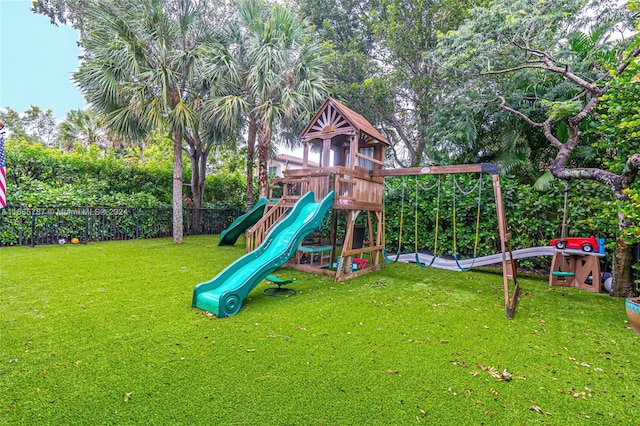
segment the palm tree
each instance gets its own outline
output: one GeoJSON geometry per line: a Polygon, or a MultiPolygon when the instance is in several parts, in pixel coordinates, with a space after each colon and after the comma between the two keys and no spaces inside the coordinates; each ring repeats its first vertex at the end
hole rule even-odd
{"type": "Polygon", "coordinates": [[[61,150],[71,151],[76,143],[80,143],[87,148],[92,144],[97,144],[105,148],[107,146],[102,146],[105,142],[104,133],[103,122],[99,116],[94,110],[90,109],[83,110],[79,109],[69,111],[66,116],[64,121],[59,126],[58,138],[61,150]]]}
{"type": "Polygon", "coordinates": [[[229,42],[217,54],[210,77],[211,99],[205,103],[205,108],[212,117],[217,117],[226,128],[245,127],[247,131],[247,200],[252,202],[253,157],[257,137],[260,194],[265,196],[267,191],[267,159],[275,129],[279,126],[286,128],[305,122],[328,93],[329,87],[325,69],[326,62],[321,45],[306,38],[307,27],[292,11],[281,5],[268,6],[260,0],[243,0],[239,5],[237,20],[228,27],[227,36],[229,42]]]}
{"type": "Polygon", "coordinates": [[[114,134],[130,140],[143,140],[153,131],[165,131],[173,141],[174,168],[173,173],[173,238],[176,243],[181,242],[183,233],[182,222],[182,161],[183,143],[192,163],[191,187],[195,206],[201,208],[207,157],[213,144],[221,140],[223,135],[215,129],[216,122],[203,120],[200,105],[207,94],[201,80],[211,51],[218,44],[214,30],[216,15],[206,0],[127,0],[116,2],[90,1],[83,19],[84,27],[81,43],[85,53],[81,67],[73,76],[90,104],[105,117],[106,124],[114,134]]]}

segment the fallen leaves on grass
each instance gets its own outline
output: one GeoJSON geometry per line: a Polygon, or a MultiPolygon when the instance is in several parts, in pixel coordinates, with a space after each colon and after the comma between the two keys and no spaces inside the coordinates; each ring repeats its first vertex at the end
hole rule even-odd
{"type": "Polygon", "coordinates": [[[399,371],[397,370],[388,369],[387,372],[389,374],[399,374],[399,371]]]}
{"type": "Polygon", "coordinates": [[[586,397],[592,397],[593,395],[593,390],[585,386],[585,390],[580,392],[572,388],[569,393],[572,397],[576,398],[587,399],[586,397]]]}
{"type": "MultiPolygon", "coordinates": [[[[576,358],[570,357],[569,356],[569,360],[570,360],[576,363],[577,365],[589,368],[592,366],[589,363],[585,362],[578,361],[576,358]]],[[[597,371],[597,368],[596,369],[597,371]]]]}
{"type": "Polygon", "coordinates": [[[512,374],[508,372],[506,368],[501,372],[499,372],[495,369],[492,367],[487,367],[480,364],[478,364],[478,367],[489,374],[493,377],[497,379],[507,381],[511,380],[513,376],[512,374]]]}
{"type": "Polygon", "coordinates": [[[527,409],[534,411],[540,414],[544,414],[544,413],[540,407],[535,405],[532,406],[527,409]]]}
{"type": "Polygon", "coordinates": [[[420,414],[420,416],[416,416],[416,418],[419,424],[421,421],[421,419],[426,419],[427,416],[427,412],[424,410],[419,408],[420,414]]]}
{"type": "Polygon", "coordinates": [[[282,335],[278,334],[271,334],[267,335],[267,338],[281,338],[285,340],[290,340],[291,338],[291,336],[282,335]]]}
{"type": "Polygon", "coordinates": [[[125,393],[123,398],[124,402],[129,402],[130,398],[131,399],[133,392],[129,392],[125,393]]]}
{"type": "Polygon", "coordinates": [[[549,412],[544,412],[540,407],[536,405],[533,405],[527,409],[534,411],[538,413],[544,415],[549,416],[553,415],[549,412]]]}

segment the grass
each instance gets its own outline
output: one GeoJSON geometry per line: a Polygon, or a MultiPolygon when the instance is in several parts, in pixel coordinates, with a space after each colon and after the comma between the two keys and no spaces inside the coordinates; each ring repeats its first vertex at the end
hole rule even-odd
{"type": "Polygon", "coordinates": [[[196,284],[209,279],[242,254],[242,241],[234,247],[217,247],[217,236],[188,237],[181,246],[162,239],[76,245],[0,248],[0,424],[227,424],[231,425],[458,424],[551,424],[640,424],[639,338],[627,325],[623,300],[573,289],[548,288],[545,277],[520,277],[522,291],[514,320],[505,320],[500,274],[488,271],[459,273],[398,264],[338,285],[324,277],[282,269],[278,275],[297,278],[298,295],[282,300],[261,295],[266,283],[258,285],[237,315],[222,320],[191,307],[192,290],[196,284]],[[512,380],[496,379],[506,369],[512,380]]]}

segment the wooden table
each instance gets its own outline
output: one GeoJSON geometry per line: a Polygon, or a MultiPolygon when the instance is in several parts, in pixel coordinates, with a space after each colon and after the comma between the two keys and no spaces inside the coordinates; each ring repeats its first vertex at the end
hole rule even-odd
{"type": "Polygon", "coordinates": [[[309,266],[314,266],[314,260],[317,255],[318,259],[318,264],[316,266],[322,268],[330,265],[331,261],[331,254],[332,246],[328,245],[300,245],[297,250],[296,255],[296,261],[299,265],[302,259],[303,253],[309,254],[309,266]]]}

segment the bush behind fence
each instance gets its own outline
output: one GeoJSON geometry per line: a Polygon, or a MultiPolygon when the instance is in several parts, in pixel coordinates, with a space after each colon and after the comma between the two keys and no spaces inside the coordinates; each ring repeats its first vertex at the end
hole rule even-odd
{"type": "MultiPolygon", "coordinates": [[[[0,211],[0,246],[51,244],[70,241],[75,238],[82,242],[167,237],[172,235],[172,207],[150,208],[105,207],[43,207],[33,208],[8,206],[0,211]]],[[[205,209],[183,208],[183,231],[185,235],[210,234],[217,234],[230,225],[234,219],[245,212],[239,207],[219,209],[205,209]]]]}

